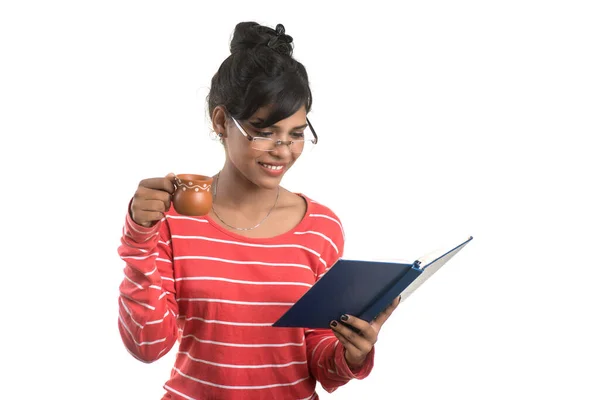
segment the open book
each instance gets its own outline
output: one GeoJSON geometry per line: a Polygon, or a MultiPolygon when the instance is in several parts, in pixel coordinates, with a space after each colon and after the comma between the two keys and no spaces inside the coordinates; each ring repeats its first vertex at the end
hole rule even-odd
{"type": "Polygon", "coordinates": [[[329,328],[330,321],[339,319],[342,314],[349,314],[370,322],[400,295],[402,302],[472,240],[472,236],[450,250],[439,253],[434,257],[428,256],[429,261],[423,257],[411,263],[340,259],[293,305],[272,325],[275,327],[329,328]]]}

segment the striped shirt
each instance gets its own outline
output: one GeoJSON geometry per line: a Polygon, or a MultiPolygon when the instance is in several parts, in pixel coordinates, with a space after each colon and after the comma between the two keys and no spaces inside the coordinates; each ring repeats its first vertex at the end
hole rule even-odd
{"type": "Polygon", "coordinates": [[[374,349],[360,370],[352,371],[345,361],[343,348],[330,329],[275,328],[270,326],[321,277],[343,255],[344,233],[339,218],[328,208],[304,196],[308,205],[306,214],[298,225],[289,232],[267,239],[248,238],[227,230],[208,217],[190,217],[178,215],[172,208],[159,223],[150,228],[139,226],[127,215],[118,252],[125,265],[119,300],[119,331],[125,346],[132,355],[143,362],[153,362],[171,350],[177,341],[178,347],[174,367],[164,386],[165,392],[163,399],[319,399],[315,390],[317,380],[328,393],[354,379],[364,379],[373,369],[374,349]]]}

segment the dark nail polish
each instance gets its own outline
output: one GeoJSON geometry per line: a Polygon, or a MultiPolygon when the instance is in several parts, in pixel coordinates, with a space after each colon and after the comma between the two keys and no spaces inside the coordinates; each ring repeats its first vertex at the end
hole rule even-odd
{"type": "Polygon", "coordinates": [[[331,324],[331,326],[336,327],[337,326],[337,322],[336,321],[332,321],[331,324]]]}
{"type": "Polygon", "coordinates": [[[343,321],[347,321],[348,320],[348,316],[344,314],[345,315],[342,315],[340,319],[343,321]]]}

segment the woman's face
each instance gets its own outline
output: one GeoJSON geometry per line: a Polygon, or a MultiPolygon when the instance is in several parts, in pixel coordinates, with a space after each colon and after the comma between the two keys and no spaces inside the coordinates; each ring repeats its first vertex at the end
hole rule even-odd
{"type": "Polygon", "coordinates": [[[303,139],[307,123],[305,107],[301,107],[296,113],[266,128],[258,128],[254,125],[261,123],[268,116],[269,108],[262,108],[258,110],[247,120],[238,122],[245,133],[251,137],[263,138],[253,142],[246,137],[231,118],[227,118],[225,125],[226,126],[225,145],[228,160],[245,177],[259,187],[272,189],[277,187],[285,174],[299,157],[300,153],[291,151],[290,146],[283,144],[274,146],[274,142],[278,140],[286,142],[303,139]],[[270,151],[260,150],[256,148],[270,149],[270,151]],[[274,141],[266,141],[267,138],[274,141]]]}

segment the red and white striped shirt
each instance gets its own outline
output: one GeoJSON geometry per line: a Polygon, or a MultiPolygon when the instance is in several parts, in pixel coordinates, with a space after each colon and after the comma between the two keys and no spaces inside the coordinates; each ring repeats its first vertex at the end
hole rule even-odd
{"type": "Polygon", "coordinates": [[[226,230],[208,217],[189,217],[179,215],[171,208],[164,219],[149,229],[138,225],[127,215],[118,255],[126,262],[124,270],[125,276],[120,286],[119,311],[119,330],[125,346],[134,357],[145,362],[152,362],[169,352],[177,340],[179,346],[171,376],[164,385],[166,392],[163,399],[319,399],[315,389],[318,380],[326,391],[332,392],[352,379],[364,379],[373,368],[374,349],[359,371],[352,371],[345,361],[343,347],[329,329],[274,328],[272,324],[318,280],[342,255],[344,244],[343,228],[338,218],[330,209],[304,196],[308,205],[307,212],[301,222],[291,231],[269,239],[248,238],[226,230]]]}

